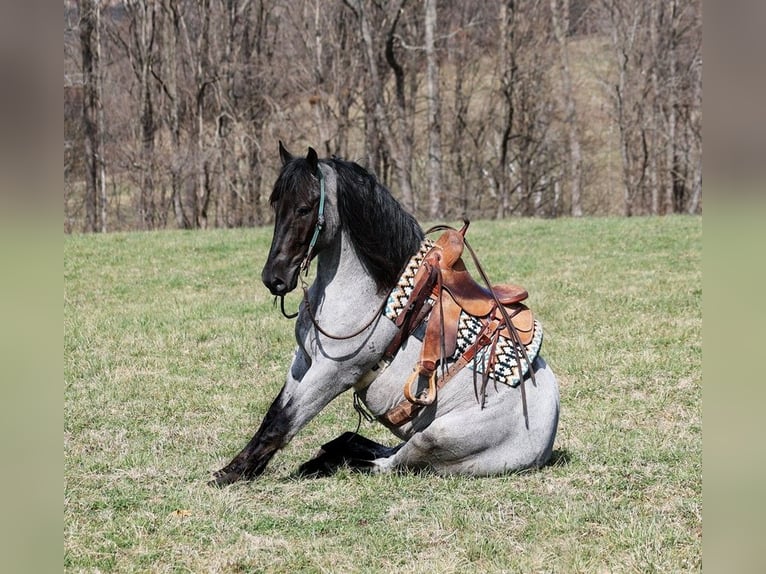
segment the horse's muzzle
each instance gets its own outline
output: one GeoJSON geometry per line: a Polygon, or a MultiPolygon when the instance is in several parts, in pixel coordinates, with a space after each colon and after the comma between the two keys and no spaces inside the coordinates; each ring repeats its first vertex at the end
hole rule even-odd
{"type": "Polygon", "coordinates": [[[297,267],[288,274],[275,272],[268,266],[263,269],[261,277],[263,283],[273,296],[283,296],[295,289],[297,285],[298,272],[299,270],[297,267]]]}

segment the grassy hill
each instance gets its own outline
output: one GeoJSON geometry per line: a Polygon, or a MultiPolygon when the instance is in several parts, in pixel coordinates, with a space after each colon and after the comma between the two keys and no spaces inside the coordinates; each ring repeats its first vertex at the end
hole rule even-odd
{"type": "MultiPolygon", "coordinates": [[[[259,480],[218,491],[205,485],[210,476],[249,439],[281,385],[293,348],[293,324],[282,317],[258,279],[271,237],[270,229],[254,229],[66,236],[64,244],[65,505],[64,542],[66,571],[366,572],[488,572],[700,571],[701,567],[701,491],[702,219],[695,217],[474,221],[468,235],[494,282],[513,281],[529,288],[530,304],[545,328],[544,356],[560,377],[562,410],[553,463],[539,471],[487,479],[410,475],[368,476],[343,470],[331,479],[299,480],[290,475],[320,444],[357,425],[350,394],[330,405],[277,457],[259,480]]],[[[382,426],[363,424],[362,434],[393,445],[394,439],[382,426]]],[[[287,304],[297,306],[297,294],[287,304]]]]}

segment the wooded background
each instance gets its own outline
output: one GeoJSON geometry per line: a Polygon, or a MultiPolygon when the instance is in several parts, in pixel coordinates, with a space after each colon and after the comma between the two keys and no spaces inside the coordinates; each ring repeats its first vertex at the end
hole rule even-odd
{"type": "Polygon", "coordinates": [[[280,165],[276,145],[280,138],[293,153],[304,153],[310,144],[323,156],[338,155],[371,168],[411,213],[430,220],[528,215],[547,217],[614,214],[634,215],[702,212],[702,24],[700,0],[335,0],[64,1],[64,146],[64,231],[253,226],[270,223],[268,196],[280,165]]]}

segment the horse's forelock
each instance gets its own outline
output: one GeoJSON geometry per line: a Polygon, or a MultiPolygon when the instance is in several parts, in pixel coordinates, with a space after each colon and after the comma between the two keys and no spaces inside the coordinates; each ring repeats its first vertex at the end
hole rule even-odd
{"type": "Polygon", "coordinates": [[[275,183],[269,199],[272,208],[275,208],[280,201],[287,198],[296,203],[310,201],[315,184],[314,175],[311,170],[308,161],[304,158],[295,158],[284,165],[275,183]]]}

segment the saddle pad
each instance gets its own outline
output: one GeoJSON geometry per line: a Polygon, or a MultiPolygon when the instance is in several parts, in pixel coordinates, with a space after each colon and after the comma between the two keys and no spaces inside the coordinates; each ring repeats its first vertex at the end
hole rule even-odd
{"type": "Polygon", "coordinates": [[[428,253],[434,246],[434,242],[429,239],[425,239],[422,244],[420,249],[410,260],[407,265],[396,286],[392,289],[385,307],[384,315],[394,322],[404,308],[414,287],[414,281],[418,270],[423,260],[428,253]]]}
{"type": "MultiPolygon", "coordinates": [[[[516,387],[529,371],[529,366],[522,353],[518,352],[517,347],[509,338],[501,336],[496,344],[494,364],[488,376],[494,381],[516,387]],[[518,353],[522,371],[520,377],[518,372],[517,355],[518,353]]],[[[452,358],[456,361],[474,341],[483,328],[480,320],[464,312],[461,312],[458,329],[457,348],[452,358]]],[[[539,353],[543,338],[543,332],[541,324],[535,319],[533,339],[525,347],[526,355],[532,363],[539,353]]],[[[489,347],[482,347],[467,367],[482,375],[486,370],[489,359],[489,347]]]]}

